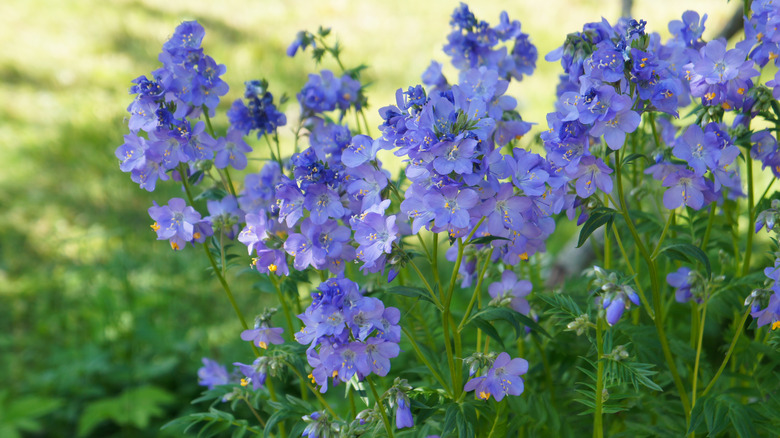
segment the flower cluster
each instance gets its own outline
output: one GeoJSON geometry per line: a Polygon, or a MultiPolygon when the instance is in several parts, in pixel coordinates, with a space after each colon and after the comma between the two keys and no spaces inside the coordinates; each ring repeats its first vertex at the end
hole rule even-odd
{"type": "MultiPolygon", "coordinates": [[[[580,198],[591,197],[599,188],[604,194],[612,191],[612,169],[599,157],[598,138],[612,151],[623,148],[627,135],[638,128],[643,113],[660,112],[677,117],[679,108],[700,97],[703,106],[717,106],[721,110],[742,109],[752,104],[746,91],[753,86],[750,78],[758,74],[751,61],[745,61],[745,53],[737,49],[725,50],[725,41],[717,40],[705,43],[701,40],[706,14],[701,20],[697,13],[688,10],[680,20],[669,24],[673,37],[663,45],[658,34],[645,34],[643,21],[627,20],[612,26],[605,21],[585,25],[581,33],[570,35],[562,47],[548,54],[547,60],[560,60],[566,73],[558,90],[557,111],[548,115],[549,131],[542,134],[549,161],[563,169],[562,175],[580,198]]],[[[741,182],[735,163],[739,152],[723,124],[716,121],[691,125],[675,139],[676,129],[666,118],[651,121],[661,133],[654,138],[658,148],[656,164],[645,171],[665,187],[664,206],[671,210],[684,205],[698,209],[719,198],[723,192],[731,197],[742,196],[741,182]],[[671,149],[661,149],[662,142],[671,145],[671,149]]],[[[565,206],[571,211],[579,204],[575,202],[565,206]]]]}
{"type": "MultiPolygon", "coordinates": [[[[277,127],[286,125],[286,116],[277,110],[273,102],[273,96],[268,90],[268,85],[267,81],[253,80],[245,83],[245,90],[244,97],[248,102],[244,103],[241,99],[236,100],[227,114],[232,127],[243,135],[247,135],[251,132],[256,131],[258,139],[266,134],[275,134],[277,127]]],[[[235,167],[240,170],[244,168],[235,167]]]]}
{"type": "Polygon", "coordinates": [[[168,180],[167,172],[177,168],[180,163],[190,163],[213,159],[216,150],[227,143],[244,142],[239,138],[222,139],[220,144],[205,130],[206,126],[202,120],[193,125],[190,120],[198,117],[204,110],[213,114],[221,96],[227,93],[229,86],[219,77],[225,73],[225,65],[219,65],[210,57],[204,54],[200,45],[205,33],[201,25],[196,22],[183,22],[176,30],[169,41],[165,43],[159,58],[164,66],[152,72],[152,79],[142,76],[134,80],[129,93],[137,95],[128,108],[130,115],[128,125],[131,133],[125,136],[125,143],[116,150],[116,155],[122,162],[120,169],[130,173],[133,180],[146,190],[154,191],[157,180],[168,180]],[[147,136],[140,136],[142,130],[147,136]]]}
{"type": "Polygon", "coordinates": [[[334,383],[347,382],[354,377],[361,381],[371,373],[381,376],[386,376],[390,369],[390,359],[399,355],[400,330],[400,311],[393,307],[387,307],[377,298],[364,296],[355,282],[345,278],[332,278],[320,284],[318,290],[312,293],[312,303],[299,317],[305,325],[295,336],[298,342],[308,346],[307,353],[308,362],[313,368],[310,378],[320,386],[323,393],[327,391],[329,377],[334,383]]]}
{"type": "MultiPolygon", "coordinates": [[[[519,22],[511,22],[502,14],[502,24],[493,30],[484,22],[477,22],[466,6],[462,4],[453,14],[452,21],[457,30],[450,35],[449,53],[453,56],[453,64],[461,69],[459,83],[450,86],[437,69],[435,73],[429,68],[424,78],[439,77],[428,84],[435,84],[429,95],[420,85],[396,92],[396,105],[380,109],[383,120],[378,148],[392,148],[395,154],[407,161],[406,176],[411,183],[400,206],[401,212],[411,220],[411,232],[416,233],[424,227],[435,233],[446,232],[454,239],[468,235],[472,230],[476,236],[494,236],[504,239],[493,241],[496,258],[512,265],[543,249],[545,240],[555,227],[549,215],[558,212],[563,204],[555,171],[541,156],[520,148],[515,149],[510,153],[503,153],[502,148],[528,132],[532,125],[523,121],[514,109],[517,105],[515,99],[505,95],[509,82],[502,77],[513,77],[497,69],[492,57],[479,51],[493,45],[482,46],[484,38],[519,36],[519,22]],[[453,52],[456,41],[460,50],[453,52]]],[[[464,285],[475,274],[469,269],[473,264],[465,262],[464,285]]],[[[454,246],[448,255],[452,260],[458,248],[454,246]]]]}
{"type": "MultiPolygon", "coordinates": [[[[496,71],[500,77],[506,79],[513,78],[520,80],[526,75],[532,74],[537,60],[537,51],[534,45],[530,43],[529,35],[521,32],[521,23],[515,19],[511,21],[505,11],[501,13],[499,26],[491,27],[489,23],[477,19],[466,4],[462,3],[454,10],[450,23],[453,31],[448,35],[448,42],[444,47],[444,52],[450,56],[454,66],[462,71],[483,66],[496,71]],[[501,44],[512,44],[511,50],[504,46],[497,47],[501,44]]],[[[432,64],[431,76],[432,82],[425,85],[435,85],[437,81],[433,78],[440,78],[434,72],[441,69],[436,64],[432,64]]]]}

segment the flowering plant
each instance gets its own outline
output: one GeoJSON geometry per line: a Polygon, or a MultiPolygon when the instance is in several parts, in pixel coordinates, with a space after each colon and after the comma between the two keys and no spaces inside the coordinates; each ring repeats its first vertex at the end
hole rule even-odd
{"type": "Polygon", "coordinates": [[[282,146],[277,130],[288,122],[265,80],[247,80],[244,95],[226,111],[230,126],[223,135],[211,126],[229,86],[220,78],[227,70],[203,51],[204,28],[198,22],[183,22],[163,46],[158,70],[134,80],[126,140],[115,152],[121,167],[142,188],[153,192],[159,180],[180,183],[184,194],[149,208],[153,230],[175,250],[200,245],[241,324],[236,333],[255,353],[234,363],[235,372],[206,357],[198,376],[211,410],[174,420],[167,427],[188,427],[202,422],[213,432],[233,427],[236,433],[307,437],[398,435],[493,436],[523,433],[563,436],[618,434],[677,435],[730,428],[742,437],[775,429],[778,383],[770,371],[780,360],[773,330],[780,325],[779,255],[771,268],[753,258],[754,235],[764,228],[774,234],[780,201],[769,192],[780,170],[776,136],[780,131],[780,74],[761,84],[761,72],[778,62],[780,9],[769,0],[756,0],[745,10],[744,38],[731,50],[724,39],[702,40],[705,18],[690,10],[668,25],[673,37],[664,43],[641,20],[589,23],[544,58],[562,65],[556,105],[534,147],[520,147],[519,141],[533,126],[519,115],[516,98],[506,94],[510,83],[533,73],[538,52],[519,22],[502,13],[496,25],[478,19],[464,3],[454,10],[445,48],[458,79],[446,78],[443,65],[432,61],[418,85],[398,89],[394,104],[382,107],[378,133],[367,124],[362,67],[345,68],[328,29],[299,32],[286,54],[311,51],[318,64],[332,58],[341,71],[312,73],[297,95],[300,110],[292,148],[282,146]],[[245,245],[249,268],[234,275],[256,275],[276,293],[279,307],[242,309],[230,288],[230,261],[241,258],[231,241],[245,245]],[[575,219],[580,229],[578,247],[589,241],[597,263],[580,265],[545,252],[560,223],[575,219]],[[268,148],[263,167],[236,185],[232,177],[249,166],[250,143],[268,148]],[[587,273],[556,284],[553,267],[560,266],[587,273]],[[564,420],[575,400],[592,420],[564,420]],[[382,158],[395,155],[403,164],[395,178],[382,158]],[[757,198],[756,184],[766,181],[766,187],[757,198]],[[768,170],[756,175],[753,162],[768,170]],[[257,314],[251,325],[244,314],[257,314]]]}

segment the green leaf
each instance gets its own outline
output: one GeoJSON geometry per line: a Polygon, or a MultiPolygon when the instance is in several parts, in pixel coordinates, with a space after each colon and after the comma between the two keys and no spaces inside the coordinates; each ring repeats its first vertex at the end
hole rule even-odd
{"type": "Polygon", "coordinates": [[[634,153],[625,157],[622,161],[623,165],[627,164],[640,158],[644,159],[645,161],[649,163],[650,161],[648,157],[643,154],[635,153],[634,153]]]}
{"type": "Polygon", "coordinates": [[[424,300],[429,302],[434,303],[433,299],[427,289],[422,288],[418,287],[406,286],[397,286],[389,288],[386,292],[393,294],[401,295],[412,298],[416,298],[424,300]]]}
{"type": "Polygon", "coordinates": [[[87,436],[100,422],[111,421],[121,426],[132,426],[142,429],[146,428],[152,418],[160,416],[164,413],[162,406],[173,402],[176,398],[168,392],[155,386],[148,385],[129,389],[116,397],[98,400],[87,405],[78,423],[78,436],[87,436]]]}
{"type": "Polygon", "coordinates": [[[486,321],[503,320],[508,322],[514,327],[517,337],[524,335],[524,326],[528,327],[533,331],[550,338],[550,334],[535,321],[529,317],[509,308],[501,307],[486,307],[472,316],[469,321],[479,318],[486,321]]]}
{"type": "Polygon", "coordinates": [[[755,437],[757,434],[750,416],[750,412],[748,408],[740,404],[731,402],[733,403],[729,403],[729,409],[728,416],[738,435],[742,438],[755,437]]]}
{"type": "Polygon", "coordinates": [[[569,318],[567,317],[575,318],[583,314],[583,312],[577,304],[570,296],[559,293],[554,293],[550,295],[546,294],[539,294],[535,296],[551,306],[550,312],[554,315],[561,318],[569,318]]]}
{"type": "Polygon", "coordinates": [[[699,248],[689,243],[677,242],[666,244],[661,252],[667,255],[670,259],[674,260],[687,261],[692,263],[698,261],[702,263],[706,269],[708,279],[711,275],[712,271],[710,263],[706,253],[699,248]]]}
{"type": "Polygon", "coordinates": [[[191,184],[196,184],[204,173],[202,170],[198,170],[188,177],[188,182],[191,184]]]}
{"type": "Polygon", "coordinates": [[[476,318],[471,321],[476,327],[482,330],[485,334],[489,336],[495,340],[501,345],[502,349],[506,348],[502,338],[497,331],[493,325],[489,322],[481,318],[476,318]]]}
{"type": "Polygon", "coordinates": [[[580,233],[578,241],[577,248],[581,247],[587,240],[590,235],[597,229],[606,224],[608,229],[612,224],[616,210],[605,207],[598,207],[591,212],[589,217],[583,226],[580,233]]]}
{"type": "Polygon", "coordinates": [[[605,362],[604,374],[605,378],[608,383],[629,383],[633,386],[635,391],[639,392],[639,385],[643,386],[655,391],[664,391],[661,387],[648,377],[654,375],[658,372],[651,369],[656,365],[643,363],[634,363],[622,360],[618,361],[608,357],[600,359],[605,362]]]}
{"type": "Polygon", "coordinates": [[[512,240],[505,237],[495,236],[487,236],[477,237],[470,240],[463,246],[472,244],[475,245],[485,244],[491,242],[495,240],[504,240],[508,241],[512,240]]]}

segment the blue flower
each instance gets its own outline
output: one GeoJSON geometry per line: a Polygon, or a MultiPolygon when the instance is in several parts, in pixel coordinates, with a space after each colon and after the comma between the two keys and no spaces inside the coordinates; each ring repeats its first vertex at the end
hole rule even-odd
{"type": "Polygon", "coordinates": [[[172,198],[167,205],[161,207],[156,204],[148,209],[148,213],[155,222],[152,227],[156,232],[159,240],[169,240],[172,248],[175,250],[182,250],[185,244],[200,236],[194,236],[195,226],[201,219],[200,215],[192,206],[187,206],[183,198],[172,198]]]}
{"type": "Polygon", "coordinates": [[[210,390],[219,385],[224,385],[230,383],[230,377],[225,366],[211,359],[203,357],[202,360],[204,366],[198,369],[198,385],[205,386],[210,390]]]}
{"type": "Polygon", "coordinates": [[[525,359],[519,358],[512,359],[507,353],[503,352],[498,355],[491,367],[484,376],[475,377],[467,382],[464,387],[465,392],[475,391],[479,399],[488,400],[492,395],[496,401],[500,401],[507,395],[520,395],[524,389],[524,382],[520,375],[525,374],[528,370],[528,363],[525,359]]]}
{"type": "Polygon", "coordinates": [[[407,395],[400,391],[396,392],[396,402],[397,406],[396,413],[396,428],[400,429],[414,426],[414,421],[411,413],[410,402],[407,395]]]}

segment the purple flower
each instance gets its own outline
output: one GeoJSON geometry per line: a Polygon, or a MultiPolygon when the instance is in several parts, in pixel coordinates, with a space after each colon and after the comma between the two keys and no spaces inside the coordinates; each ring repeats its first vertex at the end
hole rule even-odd
{"type": "Polygon", "coordinates": [[[261,387],[264,385],[267,375],[267,357],[262,356],[255,359],[251,366],[237,362],[233,364],[238,367],[240,371],[245,377],[241,379],[241,386],[248,386],[251,382],[253,390],[257,391],[261,387]]]}
{"type": "Polygon", "coordinates": [[[265,212],[261,211],[260,214],[247,214],[245,217],[246,225],[237,238],[240,242],[247,246],[250,256],[254,251],[258,251],[261,249],[265,249],[263,242],[268,236],[269,225],[266,218],[265,212]]]}
{"type": "Polygon", "coordinates": [[[576,172],[572,177],[577,178],[576,185],[576,194],[582,198],[586,198],[595,193],[596,187],[606,193],[611,193],[613,185],[610,175],[612,171],[601,159],[593,156],[586,156],[581,159],[576,172]]]}
{"type": "Polygon", "coordinates": [[[317,263],[314,259],[313,251],[314,247],[312,240],[315,226],[310,219],[305,219],[300,226],[301,233],[296,233],[290,234],[284,244],[284,248],[287,253],[294,257],[294,261],[293,265],[296,270],[302,271],[311,265],[317,267],[317,263]]]}
{"type": "Polygon", "coordinates": [[[641,117],[635,111],[631,110],[631,100],[628,96],[620,95],[613,98],[608,116],[605,120],[597,121],[590,131],[590,135],[597,137],[604,136],[604,139],[610,149],[615,150],[620,149],[623,145],[627,134],[635,131],[641,121],[641,117]]]}
{"type": "Polygon", "coordinates": [[[774,291],[770,297],[767,306],[763,309],[755,305],[750,315],[755,319],[758,327],[760,327],[771,323],[773,330],[780,326],[780,300],[780,292],[774,291]]]}
{"type": "Polygon", "coordinates": [[[525,197],[514,196],[514,189],[512,183],[503,183],[495,197],[491,197],[485,202],[484,207],[485,214],[487,218],[488,231],[491,235],[500,236],[504,235],[506,230],[520,231],[523,227],[524,219],[521,212],[530,210],[532,206],[532,202],[529,198],[525,197]]]}
{"type": "Polygon", "coordinates": [[[492,394],[496,401],[501,401],[505,395],[520,395],[524,389],[524,382],[520,375],[525,374],[528,370],[528,363],[525,359],[519,358],[511,359],[508,353],[502,352],[498,356],[492,366],[484,376],[477,377],[470,380],[464,385],[464,392],[475,391],[480,399],[488,400],[492,394]]]}
{"type": "Polygon", "coordinates": [[[662,182],[662,186],[670,188],[664,192],[663,203],[666,208],[671,210],[686,205],[696,210],[700,209],[704,204],[704,193],[707,189],[702,177],[687,169],[679,169],[667,175],[662,182]]]}
{"type": "Polygon", "coordinates": [[[705,133],[699,125],[692,124],[678,140],[672,152],[674,156],[687,162],[697,176],[703,176],[707,169],[713,170],[717,168],[721,152],[718,146],[718,139],[713,131],[705,133]]]}
{"type": "Polygon", "coordinates": [[[204,357],[202,360],[204,366],[198,369],[198,385],[205,386],[210,390],[219,385],[224,385],[230,383],[230,377],[225,366],[213,360],[204,357]]]}
{"type": "Polygon", "coordinates": [[[477,144],[477,140],[467,138],[449,142],[450,141],[443,142],[431,151],[438,156],[433,161],[433,166],[436,171],[443,175],[447,175],[453,172],[460,174],[471,173],[477,144]]]}
{"type": "Polygon", "coordinates": [[[348,147],[342,152],[341,159],[344,165],[351,168],[357,167],[368,161],[374,160],[378,151],[380,148],[380,143],[368,136],[364,135],[357,135],[351,138],[352,140],[348,147]]]}
{"type": "Polygon", "coordinates": [[[358,357],[358,368],[362,374],[367,375],[372,372],[379,376],[386,376],[390,369],[390,359],[398,356],[400,349],[398,343],[386,341],[377,337],[372,337],[365,342],[365,349],[362,354],[358,357]]]}
{"type": "Polygon", "coordinates": [[[511,308],[520,313],[527,315],[530,313],[530,307],[525,297],[531,292],[532,286],[531,282],[526,280],[518,280],[516,274],[509,270],[505,270],[502,274],[501,281],[490,284],[488,289],[490,296],[496,299],[500,299],[509,298],[511,308]]]}
{"type": "Polygon", "coordinates": [[[640,299],[636,292],[629,285],[622,285],[619,289],[608,294],[604,297],[603,304],[603,308],[606,309],[606,319],[609,325],[613,325],[619,321],[624,311],[630,307],[630,303],[634,303],[636,305],[640,305],[640,299]]]}
{"type": "Polygon", "coordinates": [[[158,240],[169,240],[172,248],[175,250],[181,250],[187,242],[193,241],[194,226],[201,220],[201,216],[194,208],[187,206],[185,201],[180,198],[172,198],[167,205],[161,207],[156,204],[148,209],[148,213],[155,222],[151,227],[157,232],[158,240]]]}
{"type": "Polygon", "coordinates": [[[266,350],[269,344],[283,344],[284,340],[281,336],[284,330],[283,328],[275,328],[269,327],[262,323],[260,326],[253,329],[244,330],[240,335],[242,340],[247,341],[252,341],[257,346],[266,350]]]}
{"type": "Polygon", "coordinates": [[[357,257],[365,262],[366,267],[372,267],[381,256],[392,252],[392,245],[400,239],[398,227],[395,223],[396,219],[395,215],[385,217],[383,213],[375,212],[369,212],[353,225],[355,232],[355,240],[359,246],[357,250],[357,257]]]}
{"type": "Polygon", "coordinates": [[[675,296],[676,301],[682,303],[688,302],[693,296],[691,289],[692,286],[690,278],[691,269],[685,267],[681,267],[675,272],[669,273],[666,278],[668,284],[676,289],[675,296]]]}
{"type": "Polygon", "coordinates": [[[470,218],[468,210],[476,205],[479,199],[478,195],[472,189],[466,189],[460,190],[454,186],[445,186],[436,192],[430,192],[422,199],[426,206],[431,209],[435,217],[435,223],[436,227],[447,227],[448,225],[454,228],[460,229],[468,227],[470,218]]]}
{"type": "Polygon", "coordinates": [[[229,195],[219,200],[208,200],[207,206],[210,216],[204,219],[211,222],[215,230],[222,230],[227,238],[232,240],[238,232],[238,227],[240,222],[244,222],[244,212],[238,206],[238,202],[234,196],[229,195]]]}
{"type": "Polygon", "coordinates": [[[396,425],[397,429],[400,429],[408,427],[413,427],[414,423],[410,407],[410,402],[407,395],[402,392],[403,391],[398,391],[396,395],[396,402],[397,406],[396,413],[396,425]]]}
{"type": "Polygon", "coordinates": [[[343,217],[347,211],[342,204],[338,193],[324,185],[320,184],[312,184],[308,189],[303,201],[303,205],[311,214],[310,218],[312,223],[321,225],[329,218],[339,219],[343,217]]]}
{"type": "Polygon", "coordinates": [[[226,137],[219,139],[215,148],[216,154],[214,161],[214,165],[219,169],[223,169],[229,165],[238,170],[246,169],[247,163],[246,153],[252,152],[252,148],[243,140],[243,134],[236,130],[229,130],[226,137]]]}

